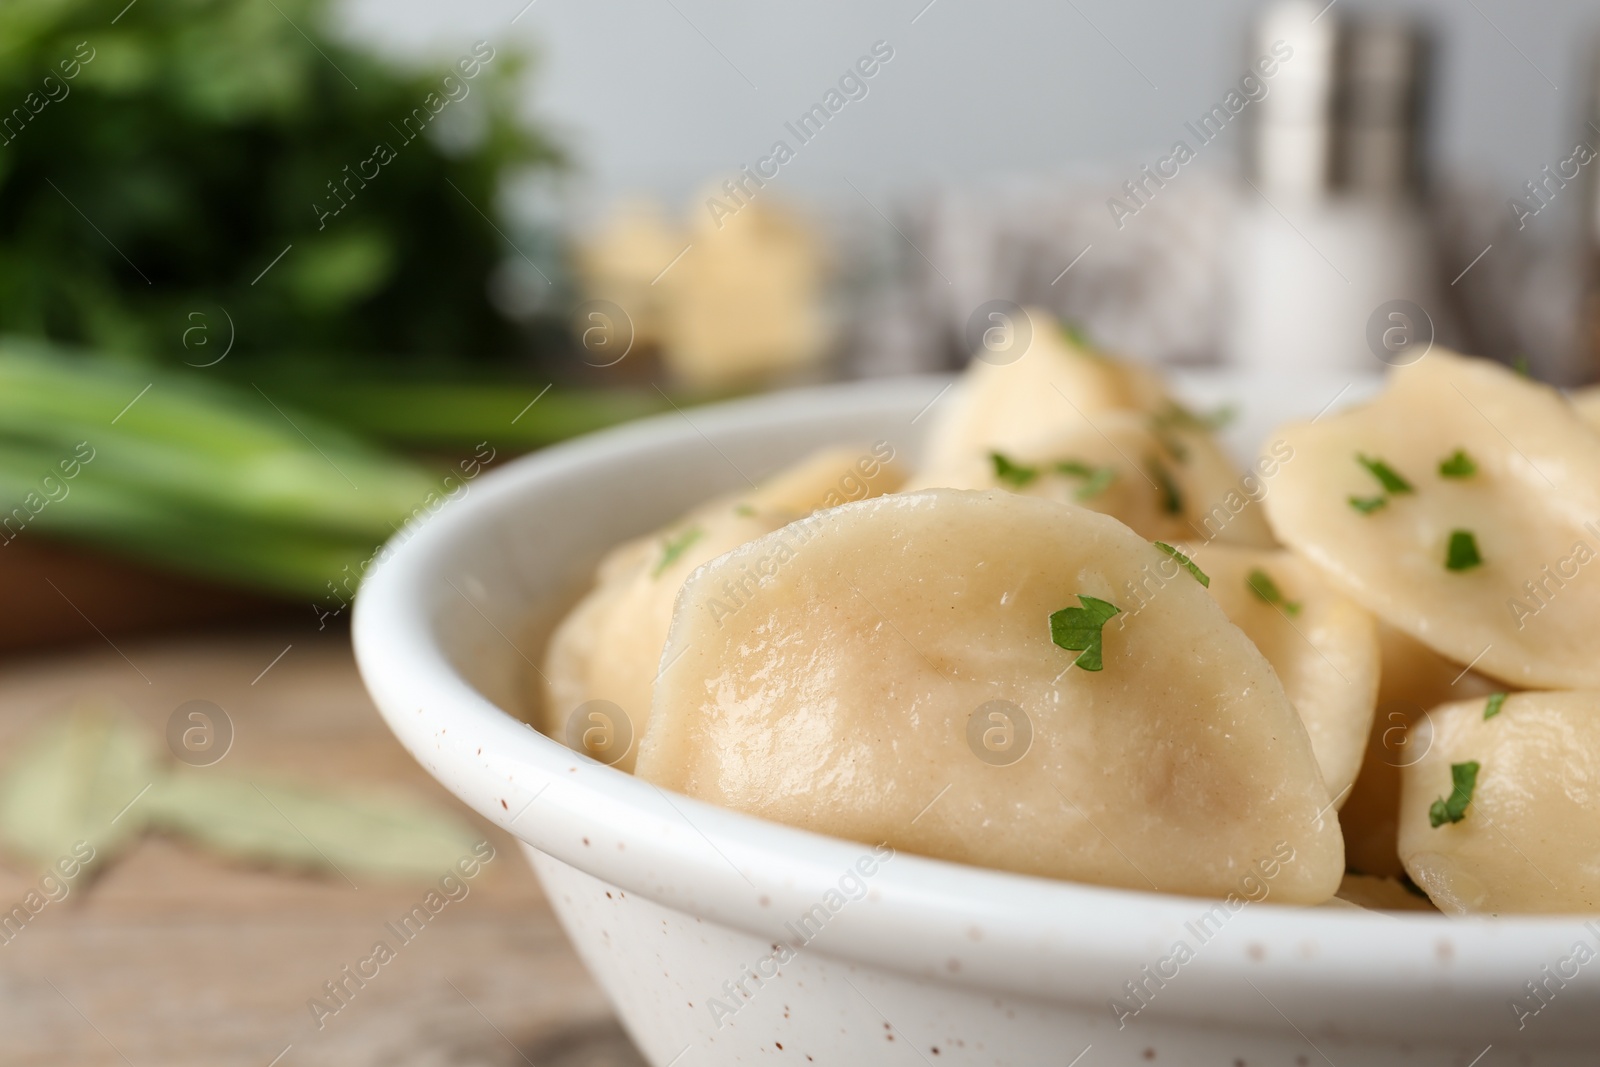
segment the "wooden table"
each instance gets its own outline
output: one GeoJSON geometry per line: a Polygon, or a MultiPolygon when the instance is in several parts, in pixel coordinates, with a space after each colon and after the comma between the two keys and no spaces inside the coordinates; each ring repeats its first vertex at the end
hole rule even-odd
{"type": "MultiPolygon", "coordinates": [[[[471,884],[470,896],[450,906],[319,1031],[307,1003],[343,967],[369,954],[387,922],[411,909],[428,887],[366,885],[240,869],[172,840],[146,839],[92,885],[41,911],[10,944],[0,945],[0,1064],[88,1067],[308,1067],[312,1065],[419,1067],[535,1064],[539,1067],[638,1067],[642,1064],[556,923],[520,852],[506,836],[473,817],[494,844],[498,855],[471,884]]],[[[207,699],[227,710],[236,727],[230,767],[269,769],[314,781],[401,787],[465,811],[418,767],[383,725],[359,683],[345,634],[306,626],[278,631],[152,642],[100,640],[72,652],[14,660],[0,668],[0,754],[9,755],[23,730],[83,699],[113,699],[161,732],[174,708],[188,700],[207,699]]],[[[36,881],[29,870],[0,869],[0,900],[8,910],[36,881]]]]}

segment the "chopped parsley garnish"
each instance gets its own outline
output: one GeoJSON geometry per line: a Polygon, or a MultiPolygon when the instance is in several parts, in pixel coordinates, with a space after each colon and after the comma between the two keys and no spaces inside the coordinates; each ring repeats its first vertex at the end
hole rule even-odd
{"type": "Polygon", "coordinates": [[[1088,499],[1104,491],[1115,478],[1115,470],[1111,467],[1092,467],[1078,460],[1064,460],[1053,464],[1051,468],[1044,468],[1017,463],[999,451],[992,451],[990,455],[996,479],[1016,488],[1020,488],[1034,482],[1046,469],[1052,469],[1061,475],[1084,478],[1086,482],[1075,491],[1075,498],[1081,501],[1088,499]]]}
{"type": "Polygon", "coordinates": [[[1186,464],[1189,456],[1189,448],[1170,432],[1160,428],[1154,428],[1153,435],[1164,449],[1176,461],[1181,464],[1186,464]]]}
{"type": "Polygon", "coordinates": [[[1521,377],[1525,379],[1531,379],[1531,368],[1529,358],[1524,354],[1517,355],[1512,364],[1512,369],[1521,377]]]}
{"type": "Polygon", "coordinates": [[[1039,475],[1038,468],[1015,463],[1005,455],[997,451],[990,451],[990,457],[993,463],[996,478],[1008,484],[1019,487],[1027,485],[1039,475]]]}
{"type": "Polygon", "coordinates": [[[1450,536],[1445,564],[1449,571],[1463,571],[1479,566],[1483,561],[1476,544],[1474,535],[1468,530],[1453,530],[1450,536]]]}
{"type": "Polygon", "coordinates": [[[1214,432],[1226,427],[1237,417],[1237,409],[1230,405],[1224,405],[1208,413],[1200,414],[1174,401],[1152,417],[1152,426],[1157,430],[1172,428],[1214,432]]]}
{"type": "Polygon", "coordinates": [[[1171,474],[1158,458],[1151,456],[1147,461],[1151,474],[1161,496],[1161,507],[1165,513],[1174,515],[1181,514],[1183,510],[1183,502],[1181,494],[1171,474]]]}
{"type": "Polygon", "coordinates": [[[753,517],[757,515],[757,510],[751,505],[747,503],[741,503],[735,507],[734,512],[741,517],[753,517]]]}
{"type": "Polygon", "coordinates": [[[1261,568],[1253,568],[1247,576],[1247,584],[1257,597],[1269,604],[1279,608],[1289,615],[1297,615],[1303,606],[1298,602],[1290,601],[1285,598],[1282,592],[1268,573],[1261,568]]]}
{"type": "Polygon", "coordinates": [[[1079,501],[1089,499],[1104,491],[1115,480],[1115,469],[1109,466],[1092,467],[1080,461],[1068,460],[1055,463],[1055,468],[1058,473],[1068,476],[1085,478],[1085,483],[1075,491],[1074,495],[1079,501]]]}
{"type": "Polygon", "coordinates": [[[1355,459],[1379,481],[1386,493],[1393,494],[1405,494],[1414,492],[1413,486],[1382,460],[1357,453],[1355,459]]]}
{"type": "Polygon", "coordinates": [[[1437,798],[1430,807],[1429,816],[1431,826],[1436,829],[1446,822],[1455,823],[1461,822],[1472,799],[1480,766],[1475,760],[1462,763],[1452,763],[1451,770],[1453,788],[1449,798],[1437,798]]]}
{"type": "Polygon", "coordinates": [[[1477,472],[1477,465],[1463,449],[1457,449],[1451,456],[1440,462],[1438,470],[1440,476],[1448,478],[1468,478],[1477,472]]]}
{"type": "Polygon", "coordinates": [[[1483,719],[1488,720],[1500,713],[1508,694],[1504,692],[1497,692],[1489,696],[1484,710],[1483,719]]]}
{"type": "Polygon", "coordinates": [[[651,572],[652,578],[659,577],[664,571],[681,557],[686,550],[704,535],[704,531],[700,526],[696,525],[687,528],[676,535],[666,538],[663,542],[663,554],[651,572]]]}
{"type": "Polygon", "coordinates": [[[1380,495],[1379,496],[1367,497],[1350,496],[1347,501],[1354,509],[1363,514],[1370,514],[1386,506],[1388,502],[1387,497],[1380,495]]]}
{"type": "Polygon", "coordinates": [[[1105,491],[1115,481],[1116,473],[1113,467],[1105,466],[1096,469],[1089,479],[1075,491],[1075,498],[1079,500],[1088,500],[1105,491]]]}
{"type": "Polygon", "coordinates": [[[1153,542],[1155,547],[1170,556],[1189,571],[1194,578],[1204,587],[1209,588],[1210,579],[1186,554],[1170,545],[1160,541],[1153,542]]]}
{"type": "Polygon", "coordinates": [[[1090,340],[1083,328],[1073,322],[1062,322],[1059,330],[1071,345],[1093,355],[1096,347],[1090,340]]]}
{"type": "Polygon", "coordinates": [[[1116,606],[1106,601],[1082,594],[1077,594],[1082,606],[1065,608],[1049,615],[1052,641],[1063,649],[1082,652],[1073,663],[1084,670],[1097,672],[1103,669],[1102,650],[1102,629],[1105,623],[1122,611],[1116,606]]]}

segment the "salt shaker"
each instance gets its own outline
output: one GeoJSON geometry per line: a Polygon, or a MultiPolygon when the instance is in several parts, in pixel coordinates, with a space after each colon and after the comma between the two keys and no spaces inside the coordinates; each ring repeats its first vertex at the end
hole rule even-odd
{"type": "Polygon", "coordinates": [[[1289,51],[1267,95],[1247,110],[1243,206],[1237,219],[1231,259],[1231,314],[1226,343],[1230,363],[1258,371],[1366,372],[1413,360],[1435,340],[1451,340],[1454,332],[1436,268],[1428,224],[1420,199],[1426,183],[1421,153],[1429,47],[1420,27],[1384,16],[1340,20],[1327,6],[1293,0],[1268,7],[1250,34],[1249,57],[1289,51]]]}

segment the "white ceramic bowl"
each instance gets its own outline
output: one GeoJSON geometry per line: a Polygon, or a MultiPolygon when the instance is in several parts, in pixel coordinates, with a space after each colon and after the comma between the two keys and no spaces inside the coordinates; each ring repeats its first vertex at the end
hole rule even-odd
{"type": "MultiPolygon", "coordinates": [[[[764,476],[821,444],[886,439],[910,458],[944,380],[925,379],[805,390],[654,418],[546,450],[486,475],[432,520],[402,533],[362,587],[353,634],[362,675],[389,725],[418,760],[465,802],[521,839],[569,936],[653,1067],[767,1063],[1013,1065],[1417,1065],[1594,1064],[1600,1061],[1600,962],[1575,963],[1574,944],[1600,950],[1600,930],[1573,919],[1464,920],[1253,904],[1217,914],[1209,901],[1048,881],[901,854],[877,864],[863,845],[788,828],[677,796],[589,759],[535,732],[516,717],[541,650],[527,638],[532,620],[567,605],[607,546],[661,525],[707,497],[764,476]],[[1180,940],[1193,958],[1175,962],[1180,940]]],[[[1235,441],[1259,441],[1279,417],[1312,415],[1340,392],[1340,382],[1189,379],[1182,386],[1201,403],[1227,396],[1244,406],[1235,441]]],[[[1341,404],[1371,387],[1366,383],[1342,391],[1341,404]]]]}

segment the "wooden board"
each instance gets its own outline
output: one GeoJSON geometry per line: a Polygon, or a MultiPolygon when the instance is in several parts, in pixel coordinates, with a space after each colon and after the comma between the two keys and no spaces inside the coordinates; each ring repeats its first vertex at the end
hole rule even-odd
{"type": "Polygon", "coordinates": [[[31,536],[26,531],[12,540],[0,540],[0,602],[8,609],[0,615],[0,651],[95,641],[102,635],[118,640],[136,634],[266,619],[289,625],[311,616],[311,605],[277,599],[181,575],[83,547],[31,536]]]}
{"type": "MultiPolygon", "coordinates": [[[[521,854],[507,837],[471,815],[498,850],[464,899],[451,904],[319,1029],[307,1002],[345,967],[368,955],[389,921],[410,910],[428,887],[366,885],[240,869],[168,839],[148,838],[92,884],[45,908],[0,951],[0,1064],[136,1067],[362,1067],[468,1067],[533,1063],[541,1067],[641,1067],[601,994],[569,947],[521,854]]],[[[236,727],[229,769],[262,768],[315,781],[399,787],[465,811],[420,769],[387,731],[359,684],[345,634],[306,627],[248,635],[138,643],[120,639],[45,658],[13,659],[0,669],[0,754],[8,757],[22,731],[84,699],[119,701],[160,733],[173,710],[190,699],[210,700],[225,709],[236,727]]],[[[0,908],[8,910],[37,882],[28,869],[0,869],[0,908]]]]}

